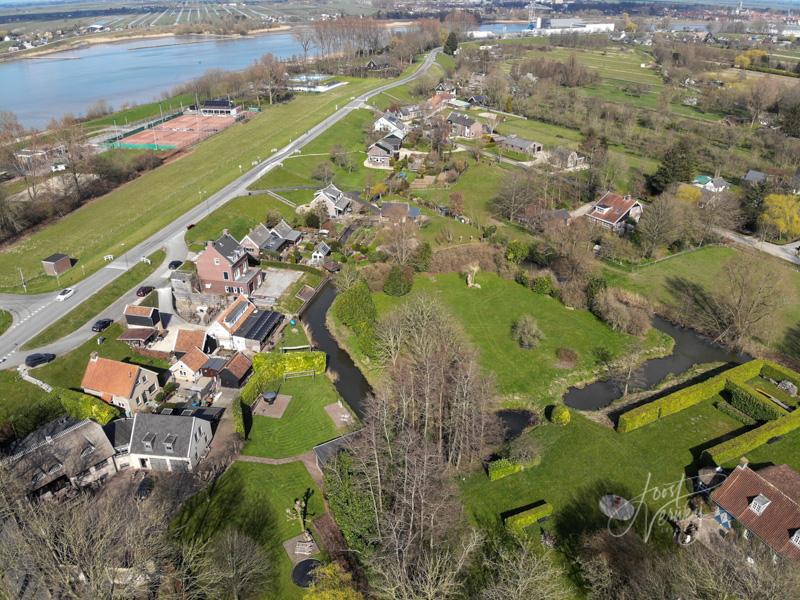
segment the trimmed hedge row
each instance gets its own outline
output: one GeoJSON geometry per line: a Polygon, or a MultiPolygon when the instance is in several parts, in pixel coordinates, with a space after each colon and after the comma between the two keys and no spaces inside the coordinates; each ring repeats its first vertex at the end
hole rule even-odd
{"type": "Polygon", "coordinates": [[[504,458],[489,462],[487,471],[490,481],[495,481],[523,470],[523,466],[521,464],[515,463],[505,458],[504,458]]]}
{"type": "Polygon", "coordinates": [[[728,370],[721,374],[702,382],[677,391],[669,395],[628,411],[620,416],[617,428],[618,432],[626,432],[634,430],[659,419],[676,413],[701,402],[723,391],[727,380],[743,382],[759,375],[765,361],[759,359],[753,360],[728,370]]]}
{"type": "Polygon", "coordinates": [[[773,380],[779,383],[783,380],[787,380],[791,382],[800,390],[800,378],[797,373],[783,366],[776,363],[766,362],[761,372],[762,377],[773,380]]]}
{"type": "Polygon", "coordinates": [[[120,413],[115,407],[95,397],[72,390],[64,388],[55,388],[51,394],[52,397],[57,398],[68,415],[75,419],[80,420],[89,419],[97,422],[103,425],[118,417],[120,413]]]}
{"type": "Polygon", "coordinates": [[[774,437],[786,434],[800,427],[800,410],[797,410],[781,418],[764,424],[741,435],[704,450],[704,456],[719,466],[737,459],[752,450],[762,445],[774,437]]]}
{"type": "Polygon", "coordinates": [[[553,512],[552,506],[548,503],[544,503],[540,505],[508,517],[504,521],[505,526],[514,533],[518,534],[522,534],[525,528],[536,523],[545,517],[550,516],[553,512]]]}
{"type": "Polygon", "coordinates": [[[746,414],[735,408],[725,400],[721,400],[714,403],[715,408],[746,426],[752,426],[756,424],[756,421],[746,414]]]}
{"type": "Polygon", "coordinates": [[[326,366],[326,353],[318,351],[299,351],[295,352],[278,353],[274,352],[257,354],[252,361],[255,373],[260,379],[275,380],[282,379],[286,373],[312,371],[317,374],[325,373],[326,366]]]}
{"type": "Polygon", "coordinates": [[[757,391],[747,384],[739,383],[731,380],[727,380],[725,386],[725,390],[730,393],[731,398],[729,403],[739,410],[757,421],[769,421],[777,419],[789,413],[768,399],[760,395],[757,391]]]}

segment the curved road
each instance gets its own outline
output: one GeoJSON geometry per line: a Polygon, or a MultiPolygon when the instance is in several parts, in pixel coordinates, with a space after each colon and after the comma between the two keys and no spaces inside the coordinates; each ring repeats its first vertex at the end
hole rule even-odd
{"type": "Polygon", "coordinates": [[[247,188],[284,160],[347,116],[352,111],[363,107],[372,97],[417,78],[431,67],[441,49],[437,48],[427,54],[423,64],[412,74],[373,89],[357,97],[352,97],[348,103],[287,145],[177,219],[157,233],[129,250],[104,267],[73,286],[75,294],[65,302],[56,301],[56,293],[33,295],[0,294],[0,306],[12,313],[13,324],[0,338],[0,368],[18,367],[29,352],[18,352],[19,347],[129,269],[141,258],[163,247],[168,251],[165,262],[153,275],[120,298],[112,305],[68,336],[54,343],[35,350],[63,354],[92,337],[91,324],[99,317],[119,318],[124,305],[135,300],[135,289],[142,285],[162,287],[169,274],[165,266],[169,261],[186,259],[187,251],[184,240],[187,225],[198,221],[233,198],[247,193],[247,188]]]}

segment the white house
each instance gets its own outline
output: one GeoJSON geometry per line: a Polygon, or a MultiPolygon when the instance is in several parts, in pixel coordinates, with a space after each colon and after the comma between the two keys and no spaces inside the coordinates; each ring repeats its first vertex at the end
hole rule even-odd
{"type": "Polygon", "coordinates": [[[191,416],[169,415],[149,413],[138,413],[134,418],[131,434],[129,453],[130,468],[160,471],[190,472],[195,470],[200,460],[204,457],[211,442],[213,435],[210,421],[191,416]]]}
{"type": "Polygon", "coordinates": [[[169,369],[175,379],[180,382],[191,383],[196,383],[202,376],[202,368],[208,360],[208,356],[203,351],[196,347],[194,347],[184,354],[169,369]]]}
{"type": "Polygon", "coordinates": [[[207,334],[216,340],[217,344],[224,349],[255,353],[262,351],[271,336],[283,321],[283,315],[274,311],[260,310],[244,296],[239,296],[230,306],[217,317],[207,330],[207,334]]]}
{"type": "Polygon", "coordinates": [[[324,206],[329,218],[334,219],[343,216],[350,208],[353,200],[332,183],[324,188],[317,191],[311,203],[311,207],[315,208],[320,205],[324,206]]]}
{"type": "Polygon", "coordinates": [[[712,177],[705,175],[699,175],[693,180],[693,185],[697,187],[713,193],[720,193],[726,190],[729,186],[728,182],[721,177],[712,177]]]}
{"type": "Polygon", "coordinates": [[[317,244],[312,253],[311,262],[318,265],[322,263],[331,252],[330,247],[324,242],[322,241],[317,244]]]}
{"type": "Polygon", "coordinates": [[[376,120],[373,125],[373,131],[396,135],[402,139],[407,135],[407,131],[406,124],[394,117],[389,115],[383,115],[376,120]]]}

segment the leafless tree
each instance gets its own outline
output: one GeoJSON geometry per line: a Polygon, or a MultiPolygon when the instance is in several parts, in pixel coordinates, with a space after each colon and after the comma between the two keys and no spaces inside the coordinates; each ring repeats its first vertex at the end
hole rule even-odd
{"type": "Polygon", "coordinates": [[[385,249],[391,260],[397,264],[402,265],[407,265],[413,257],[417,242],[416,234],[417,232],[417,227],[414,223],[407,221],[404,221],[387,226],[385,249]]]}
{"type": "Polygon", "coordinates": [[[301,47],[303,51],[303,60],[304,64],[307,63],[308,52],[314,41],[314,33],[312,29],[305,27],[294,27],[292,30],[292,35],[301,47]]]}
{"type": "Polygon", "coordinates": [[[0,112],[0,162],[11,165],[24,179],[29,200],[34,203],[39,197],[41,179],[47,170],[47,161],[38,154],[46,151],[45,141],[41,133],[35,129],[27,130],[22,126],[13,113],[9,112],[0,112]],[[24,149],[31,151],[30,156],[19,152],[24,149]]]}
{"type": "Polygon", "coordinates": [[[66,168],[71,177],[77,201],[81,201],[84,195],[81,184],[80,173],[85,170],[87,161],[91,154],[86,144],[86,132],[81,123],[70,116],[66,116],[60,120],[52,120],[48,128],[56,142],[62,150],[66,168]]]}
{"type": "Polygon", "coordinates": [[[676,217],[676,201],[668,195],[661,195],[644,210],[637,227],[642,243],[645,256],[652,256],[656,249],[662,246],[667,245],[674,241],[679,234],[679,223],[676,217]]]}
{"type": "Polygon", "coordinates": [[[210,545],[210,560],[212,580],[216,581],[216,594],[212,597],[234,600],[251,597],[258,591],[262,589],[272,570],[271,564],[262,547],[253,539],[232,526],[215,538],[210,545]]]}
{"type": "Polygon", "coordinates": [[[529,543],[516,541],[511,548],[502,547],[494,549],[494,558],[484,566],[485,571],[493,574],[493,580],[481,593],[481,600],[565,600],[571,596],[570,591],[563,584],[564,572],[555,564],[552,556],[533,549],[529,543]]]}
{"type": "Polygon", "coordinates": [[[286,87],[286,83],[287,75],[285,66],[269,52],[260,58],[254,67],[257,80],[268,95],[269,103],[273,105],[275,94],[280,90],[286,87]]]}

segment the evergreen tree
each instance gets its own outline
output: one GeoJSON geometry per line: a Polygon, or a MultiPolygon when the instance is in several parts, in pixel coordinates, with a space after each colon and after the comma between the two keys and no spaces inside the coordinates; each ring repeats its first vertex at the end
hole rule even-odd
{"type": "Polygon", "coordinates": [[[413,281],[410,273],[398,265],[394,265],[391,269],[389,273],[383,288],[385,293],[392,296],[402,296],[408,294],[411,289],[413,281]]]}
{"type": "Polygon", "coordinates": [[[690,181],[694,178],[695,166],[693,152],[688,140],[681,140],[672,146],[666,153],[656,173],[649,177],[648,184],[652,192],[659,194],[663,192],[670,184],[682,181],[690,181]]]}
{"type": "Polygon", "coordinates": [[[433,255],[431,246],[429,242],[424,242],[419,247],[415,255],[413,263],[415,271],[420,272],[425,272],[429,270],[432,262],[433,255]]]}
{"type": "Polygon", "coordinates": [[[453,56],[458,47],[458,42],[456,34],[454,32],[450,32],[448,36],[444,45],[444,53],[453,56]]]}

